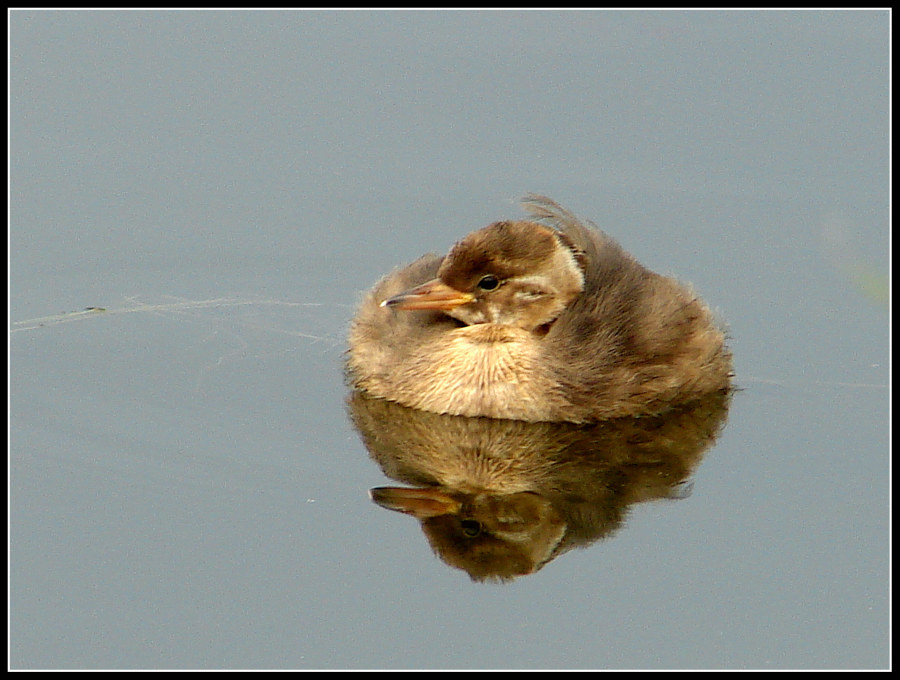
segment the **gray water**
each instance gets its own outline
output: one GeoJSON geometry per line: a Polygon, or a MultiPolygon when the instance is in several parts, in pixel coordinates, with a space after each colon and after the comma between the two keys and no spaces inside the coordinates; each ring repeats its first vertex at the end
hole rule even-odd
{"type": "Polygon", "coordinates": [[[889,665],[888,12],[199,12],[15,11],[11,13],[10,244],[10,665],[14,668],[486,668],[885,668],[889,665]],[[522,216],[516,200],[527,191],[547,194],[606,230],[648,267],[689,280],[728,324],[739,386],[725,430],[696,472],[691,497],[635,505],[616,534],[508,584],[479,584],[435,558],[413,519],[374,506],[366,489],[388,483],[346,418],[341,368],[346,327],[361,293],[393,266],[448,247],[464,234],[498,219],[522,216]]]}

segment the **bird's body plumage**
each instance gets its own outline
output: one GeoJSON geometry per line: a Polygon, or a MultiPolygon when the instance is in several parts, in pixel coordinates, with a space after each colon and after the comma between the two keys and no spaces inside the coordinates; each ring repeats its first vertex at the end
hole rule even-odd
{"type": "Polygon", "coordinates": [[[366,295],[352,324],[347,369],[350,384],[374,396],[431,412],[533,421],[594,422],[616,417],[652,414],[730,386],[731,360],[722,330],[716,325],[708,308],[685,285],[644,268],[607,235],[586,225],[550,199],[532,196],[525,204],[535,221],[497,222],[464,238],[445,257],[428,255],[387,275],[366,295]]]}

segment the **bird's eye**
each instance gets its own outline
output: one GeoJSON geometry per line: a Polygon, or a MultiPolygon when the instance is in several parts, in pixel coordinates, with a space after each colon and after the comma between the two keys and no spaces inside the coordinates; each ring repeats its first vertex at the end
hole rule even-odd
{"type": "Polygon", "coordinates": [[[482,528],[481,523],[475,520],[467,519],[461,521],[460,525],[465,536],[471,538],[477,537],[481,532],[482,528]]]}
{"type": "Polygon", "coordinates": [[[496,276],[492,275],[486,275],[480,279],[477,285],[480,289],[488,291],[494,290],[500,285],[500,281],[496,276]]]}

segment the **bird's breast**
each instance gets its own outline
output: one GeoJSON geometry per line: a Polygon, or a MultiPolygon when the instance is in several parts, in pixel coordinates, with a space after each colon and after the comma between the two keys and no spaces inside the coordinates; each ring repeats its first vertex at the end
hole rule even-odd
{"type": "Polygon", "coordinates": [[[492,324],[478,324],[450,330],[441,340],[424,349],[411,372],[406,373],[407,388],[413,388],[413,383],[418,383],[415,389],[402,391],[415,394],[413,407],[457,415],[536,420],[548,419],[548,396],[555,382],[543,365],[541,341],[531,333],[517,328],[492,324]]]}

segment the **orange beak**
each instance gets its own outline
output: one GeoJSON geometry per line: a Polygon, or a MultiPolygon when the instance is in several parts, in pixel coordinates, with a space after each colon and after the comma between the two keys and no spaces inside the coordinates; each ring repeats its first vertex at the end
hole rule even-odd
{"type": "Polygon", "coordinates": [[[459,291],[445,284],[439,279],[434,279],[421,285],[382,301],[380,306],[404,310],[449,310],[471,302],[475,299],[472,294],[459,291]]]}
{"type": "Polygon", "coordinates": [[[445,493],[435,488],[376,487],[370,490],[370,496],[375,503],[384,508],[412,515],[419,519],[458,513],[462,504],[445,493]]]}

